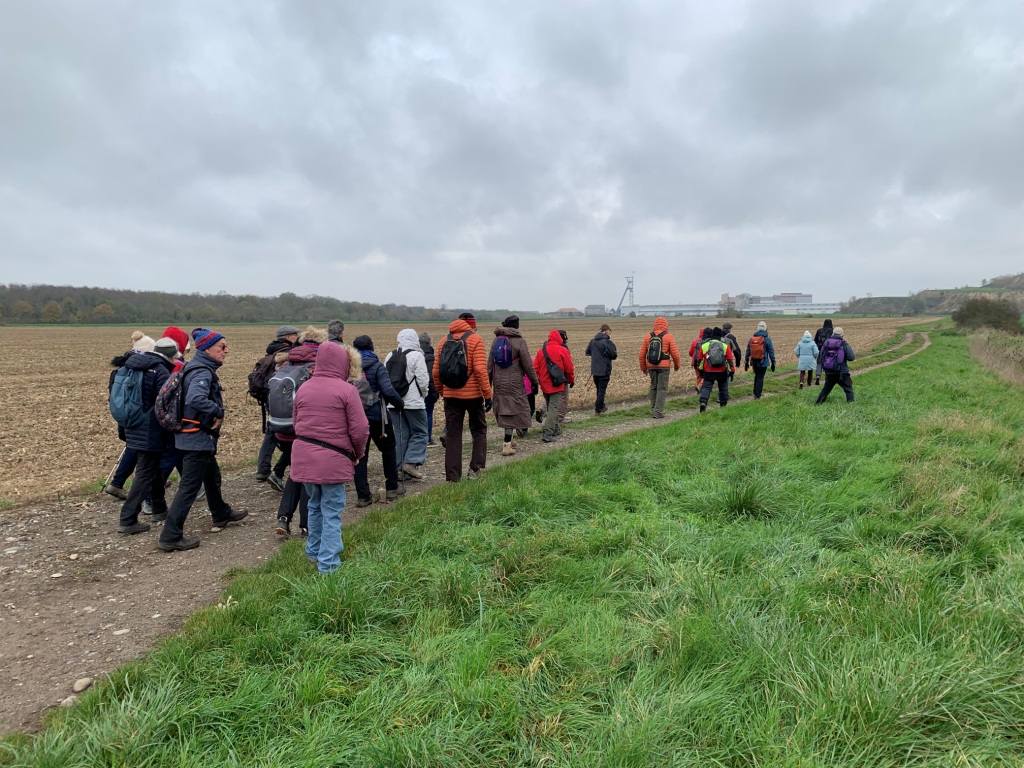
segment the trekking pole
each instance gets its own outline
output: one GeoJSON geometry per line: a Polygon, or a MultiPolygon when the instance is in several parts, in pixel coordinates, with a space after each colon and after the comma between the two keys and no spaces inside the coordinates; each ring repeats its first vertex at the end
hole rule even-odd
{"type": "Polygon", "coordinates": [[[128,445],[125,445],[120,453],[117,460],[114,465],[103,484],[101,490],[106,488],[112,479],[126,451],[128,445]]]}

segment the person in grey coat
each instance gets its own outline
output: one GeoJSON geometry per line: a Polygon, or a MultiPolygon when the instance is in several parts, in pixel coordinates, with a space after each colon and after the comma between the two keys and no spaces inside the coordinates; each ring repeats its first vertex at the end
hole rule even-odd
{"type": "Polygon", "coordinates": [[[198,539],[186,539],[183,535],[184,523],[201,487],[205,487],[208,506],[215,526],[222,527],[242,519],[249,514],[244,510],[233,511],[221,495],[221,473],[216,457],[217,446],[224,415],[223,401],[217,372],[227,356],[228,346],[223,336],[215,331],[199,328],[191,331],[197,355],[182,369],[184,396],[182,419],[185,428],[175,436],[175,447],[183,453],[183,469],[177,491],[168,512],[158,545],[165,552],[193,549],[199,545],[198,539]]]}
{"type": "Polygon", "coordinates": [[[598,333],[586,347],[585,354],[591,358],[591,373],[596,389],[595,414],[600,415],[606,411],[605,397],[612,370],[612,361],[617,360],[617,352],[614,342],[610,339],[611,327],[607,324],[602,324],[598,333]]]}

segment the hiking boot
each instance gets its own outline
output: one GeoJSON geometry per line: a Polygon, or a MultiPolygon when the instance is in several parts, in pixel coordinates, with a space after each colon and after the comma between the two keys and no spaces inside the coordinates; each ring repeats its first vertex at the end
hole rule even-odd
{"type": "Polygon", "coordinates": [[[155,524],[164,522],[169,514],[165,511],[161,513],[154,513],[151,518],[151,522],[155,524]]]}
{"type": "Polygon", "coordinates": [[[285,481],[281,478],[276,475],[272,474],[267,478],[267,483],[275,490],[283,493],[285,485],[285,481]]]}
{"type": "Polygon", "coordinates": [[[147,532],[152,528],[148,523],[137,522],[131,525],[118,525],[118,533],[126,535],[133,535],[147,532]]]}
{"type": "Polygon", "coordinates": [[[529,431],[528,429],[517,429],[516,432],[518,437],[522,438],[526,437],[529,431]]]}
{"type": "Polygon", "coordinates": [[[513,448],[511,443],[504,443],[502,449],[501,456],[512,456],[516,454],[516,450],[513,448]]]}
{"type": "Polygon", "coordinates": [[[122,500],[127,500],[127,492],[122,487],[111,484],[106,484],[103,489],[103,492],[116,498],[122,500]]]}
{"type": "Polygon", "coordinates": [[[213,521],[213,526],[223,528],[232,523],[238,522],[248,516],[248,511],[244,509],[240,510],[232,510],[228,507],[228,517],[220,521],[216,520],[213,521]]]}
{"type": "Polygon", "coordinates": [[[443,434],[439,436],[438,440],[439,444],[443,447],[446,447],[447,442],[444,434],[443,434]]]}
{"type": "Polygon", "coordinates": [[[196,497],[196,501],[203,500],[206,496],[206,489],[204,484],[200,489],[196,497]]]}
{"type": "Polygon", "coordinates": [[[141,513],[144,515],[151,516],[154,512],[152,503],[148,501],[144,501],[141,508],[141,513]]]}
{"type": "Polygon", "coordinates": [[[405,491],[403,488],[392,490],[386,490],[385,497],[387,501],[392,501],[397,499],[401,496],[404,495],[405,491]]]}
{"type": "Polygon", "coordinates": [[[277,525],[274,532],[278,535],[286,537],[290,535],[290,524],[288,518],[284,516],[282,516],[277,519],[277,525]]]}
{"type": "Polygon", "coordinates": [[[518,445],[516,440],[513,436],[512,438],[509,444],[510,444],[513,449],[517,448],[518,445]]]}
{"type": "Polygon", "coordinates": [[[360,508],[369,506],[373,504],[373,498],[358,498],[356,502],[356,507],[360,508]]]}
{"type": "Polygon", "coordinates": [[[534,414],[535,419],[538,424],[542,424],[544,419],[544,411],[537,409],[534,414]]]}
{"type": "Polygon", "coordinates": [[[547,443],[555,442],[556,436],[548,432],[545,432],[541,439],[542,442],[547,443]]]}
{"type": "Polygon", "coordinates": [[[720,407],[723,408],[727,406],[727,402],[719,402],[720,407]]]}
{"type": "Polygon", "coordinates": [[[403,470],[406,476],[418,480],[423,480],[423,473],[413,464],[403,464],[403,470]]]}
{"type": "Polygon", "coordinates": [[[799,389],[802,390],[804,387],[804,383],[801,381],[799,385],[799,389]]]}
{"type": "Polygon", "coordinates": [[[175,541],[167,542],[160,540],[157,545],[159,549],[166,552],[183,551],[189,550],[198,547],[200,543],[198,539],[187,539],[183,537],[175,541]]]}
{"type": "Polygon", "coordinates": [[[707,403],[703,402],[701,402],[699,406],[699,411],[700,413],[704,413],[706,411],[707,407],[707,403]]]}
{"type": "Polygon", "coordinates": [[[664,414],[656,413],[652,413],[652,418],[655,419],[662,419],[664,418],[664,414]]]}
{"type": "Polygon", "coordinates": [[[814,385],[816,386],[820,386],[820,377],[816,377],[814,381],[814,385]]]}
{"type": "Polygon", "coordinates": [[[467,474],[467,479],[472,480],[477,480],[482,478],[483,469],[470,469],[467,474]]]}
{"type": "Polygon", "coordinates": [[[269,473],[263,474],[265,473],[257,473],[255,476],[256,481],[261,483],[267,481],[269,477],[269,473]]]}

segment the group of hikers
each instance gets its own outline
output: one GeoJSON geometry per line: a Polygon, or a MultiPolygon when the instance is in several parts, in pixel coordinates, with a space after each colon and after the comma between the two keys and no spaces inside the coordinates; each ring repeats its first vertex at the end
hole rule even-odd
{"type": "MultiPolygon", "coordinates": [[[[255,478],[281,492],[275,533],[289,537],[296,510],[308,557],[324,575],[338,568],[342,550],[341,515],[347,504],[346,483],[354,481],[357,507],[395,500],[405,493],[405,482],[422,480],[429,445],[443,445],[445,480],[458,483],[463,477],[463,434],[467,418],[471,444],[467,479],[479,479],[487,461],[487,413],[492,412],[503,433],[501,456],[515,455],[518,441],[538,422],[544,444],[557,441],[577,375],[565,330],[552,329],[532,358],[517,315],[505,317],[488,345],[480,334],[473,313],[465,312],[452,322],[435,350],[430,335],[407,328],[397,333],[396,346],[380,360],[370,335],[358,335],[349,346],[344,340],[344,323],[336,319],[323,328],[282,325],[248,376],[249,394],[260,404],[263,436],[255,478]],[[382,456],[384,488],[372,490],[367,470],[371,443],[382,456]],[[432,414],[437,400],[443,400],[444,425],[435,444],[432,414]]],[[[189,334],[172,325],[157,342],[138,331],[132,335],[132,349],[112,360],[109,406],[127,446],[104,491],[123,500],[117,531],[128,536],[151,530],[140,514],[163,524],[157,545],[165,551],[192,550],[200,541],[184,537],[184,523],[194,502],[205,495],[214,526],[222,527],[247,517],[246,509],[233,509],[223,498],[216,452],[225,410],[217,372],[229,352],[226,338],[216,331],[198,327],[189,334]],[[181,478],[173,499],[168,506],[164,487],[174,468],[181,478]],[[135,478],[128,492],[124,485],[134,469],[135,478]],[[185,364],[184,355],[194,347],[195,355],[185,364]]],[[[742,351],[729,323],[704,329],[690,344],[688,357],[695,374],[700,412],[704,412],[717,383],[719,406],[729,403],[729,385],[742,358],[744,369],[754,368],[754,398],[762,396],[765,372],[776,369],[776,350],[762,321],[742,351]]],[[[855,356],[841,329],[827,320],[814,337],[806,331],[795,349],[802,388],[826,379],[816,402],[821,403],[838,384],[852,402],[853,392],[848,364],[855,356]]],[[[639,367],[650,379],[651,417],[663,418],[670,373],[681,369],[681,354],[665,318],[658,317],[640,346],[639,367]]],[[[594,414],[607,412],[606,393],[618,351],[606,322],[586,347],[596,392],[594,414]]]]}

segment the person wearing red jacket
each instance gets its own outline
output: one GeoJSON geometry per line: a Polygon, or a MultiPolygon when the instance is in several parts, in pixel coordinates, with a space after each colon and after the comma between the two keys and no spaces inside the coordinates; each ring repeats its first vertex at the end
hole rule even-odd
{"type": "Polygon", "coordinates": [[[679,371],[681,366],[680,352],[674,337],[669,333],[667,320],[663,317],[657,317],[654,322],[653,329],[645,338],[640,348],[639,359],[641,371],[650,377],[650,391],[651,417],[657,419],[664,418],[664,405],[667,393],[671,370],[679,371]],[[651,342],[656,337],[660,340],[661,352],[656,363],[648,359],[651,342]]]}
{"type": "Polygon", "coordinates": [[[478,479],[486,466],[487,448],[486,444],[487,430],[486,414],[492,407],[492,389],[487,370],[487,354],[482,338],[475,332],[476,322],[471,313],[464,313],[449,325],[449,334],[437,347],[432,370],[432,377],[437,391],[444,401],[445,426],[441,441],[445,448],[445,476],[447,482],[460,482],[462,474],[462,440],[464,419],[468,416],[472,447],[468,479],[478,479]],[[445,344],[465,344],[468,378],[462,387],[446,386],[441,379],[440,365],[443,358],[445,344]]]}
{"type": "Polygon", "coordinates": [[[570,352],[564,345],[561,333],[556,329],[551,329],[547,340],[536,354],[533,362],[546,403],[546,415],[543,428],[542,442],[553,442],[561,431],[558,422],[558,407],[565,392],[574,385],[575,379],[574,367],[570,352]],[[552,379],[552,373],[557,373],[560,368],[564,380],[557,383],[552,379]]]}
{"type": "Polygon", "coordinates": [[[718,382],[719,403],[720,407],[726,407],[729,398],[728,387],[729,381],[735,371],[735,360],[731,346],[728,342],[723,341],[722,328],[716,327],[712,329],[711,338],[701,344],[697,352],[697,360],[703,371],[703,382],[699,398],[701,413],[705,412],[714,384],[718,382]],[[719,355],[722,361],[718,364],[719,355]]]}

